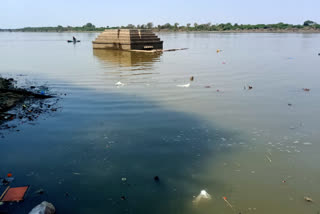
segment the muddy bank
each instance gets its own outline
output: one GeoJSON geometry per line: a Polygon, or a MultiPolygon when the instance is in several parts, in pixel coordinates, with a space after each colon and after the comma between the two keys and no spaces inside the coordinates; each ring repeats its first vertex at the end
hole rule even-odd
{"type": "Polygon", "coordinates": [[[15,80],[11,78],[9,79],[4,78],[0,77],[0,129],[16,128],[18,126],[12,124],[10,125],[5,122],[16,120],[24,121],[32,121],[36,119],[41,113],[48,111],[56,111],[55,104],[57,103],[57,99],[50,103],[46,101],[49,98],[55,97],[43,91],[42,92],[40,87],[33,86],[29,86],[29,90],[15,87],[15,80]]]}

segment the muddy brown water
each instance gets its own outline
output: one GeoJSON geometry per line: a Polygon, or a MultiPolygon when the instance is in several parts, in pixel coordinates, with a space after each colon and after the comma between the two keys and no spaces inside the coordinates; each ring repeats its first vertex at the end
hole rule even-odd
{"type": "Polygon", "coordinates": [[[262,213],[317,213],[320,209],[318,202],[320,198],[319,142],[320,88],[319,84],[320,50],[320,34],[230,33],[163,33],[158,35],[164,42],[165,49],[190,48],[187,50],[154,54],[93,50],[91,42],[98,35],[94,33],[0,33],[0,75],[16,78],[20,86],[43,85],[56,94],[67,94],[60,102],[62,109],[49,116],[40,116],[35,122],[19,124],[20,132],[6,131],[0,141],[0,175],[12,172],[15,178],[13,185],[31,185],[25,201],[18,204],[0,206],[11,213],[26,213],[43,200],[51,201],[60,213],[262,213]],[[213,198],[196,204],[192,202],[201,190],[206,190],[213,198]],[[82,43],[72,44],[65,42],[74,36],[82,43]],[[315,201],[309,204],[303,200],[306,195],[315,201]],[[34,192],[43,188],[46,192],[40,196],[34,192]],[[154,182],[154,176],[159,176],[161,182],[154,182]],[[226,202],[223,197],[231,204],[232,209],[226,202]],[[304,92],[302,88],[311,88],[304,92]],[[192,75],[194,80],[189,82],[192,75]]]}

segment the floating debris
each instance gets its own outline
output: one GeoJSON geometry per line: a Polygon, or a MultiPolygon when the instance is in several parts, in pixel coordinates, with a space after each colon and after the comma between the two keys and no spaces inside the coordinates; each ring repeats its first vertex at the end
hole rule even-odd
{"type": "Polygon", "coordinates": [[[207,190],[201,190],[200,194],[193,200],[193,204],[194,203],[198,204],[199,202],[205,200],[203,201],[209,200],[211,199],[211,195],[210,194],[205,191],[207,190]]]}
{"type": "Polygon", "coordinates": [[[155,176],[154,179],[157,183],[158,182],[160,181],[160,178],[157,176],[155,176]]]}
{"type": "Polygon", "coordinates": [[[40,195],[44,194],[45,190],[44,192],[44,189],[40,188],[42,189],[40,189],[36,191],[35,190],[35,194],[40,194],[40,195]]]}
{"type": "Polygon", "coordinates": [[[253,86],[248,86],[248,90],[254,89],[253,88],[253,86]]]}
{"type": "Polygon", "coordinates": [[[123,181],[127,181],[127,178],[123,177],[120,179],[123,181]]]}
{"type": "Polygon", "coordinates": [[[29,187],[30,186],[25,186],[21,187],[17,187],[11,188],[9,186],[3,194],[3,199],[2,197],[1,201],[6,202],[11,202],[22,201],[24,198],[25,194],[29,187]]]}
{"type": "Polygon", "coordinates": [[[190,79],[190,81],[193,81],[194,80],[194,76],[191,76],[190,79]]]}
{"type": "Polygon", "coordinates": [[[313,202],[313,199],[311,197],[306,196],[305,195],[304,200],[308,202],[313,202]]]}
{"type": "Polygon", "coordinates": [[[119,87],[120,86],[124,86],[124,84],[119,81],[115,84],[115,85],[119,87]]]}
{"type": "Polygon", "coordinates": [[[272,162],[271,158],[267,155],[266,156],[267,160],[271,163],[272,162]]]}
{"type": "Polygon", "coordinates": [[[32,209],[29,213],[30,214],[52,214],[56,213],[56,211],[54,205],[46,201],[43,201],[43,202],[32,209]]]}
{"type": "Polygon", "coordinates": [[[307,145],[311,145],[313,144],[309,142],[305,142],[302,144],[307,145]]]}
{"type": "Polygon", "coordinates": [[[227,199],[227,197],[223,197],[223,199],[227,204],[229,206],[233,209],[233,207],[229,202],[227,199]]]}
{"type": "Polygon", "coordinates": [[[162,50],[158,50],[156,51],[163,52],[168,52],[175,51],[184,50],[188,50],[188,48],[177,48],[175,49],[170,49],[162,50]]]}
{"type": "Polygon", "coordinates": [[[177,85],[177,87],[182,87],[186,88],[190,87],[190,83],[182,85],[177,85]]]}
{"type": "Polygon", "coordinates": [[[303,88],[302,90],[306,92],[308,92],[312,89],[307,88],[303,88]]]}

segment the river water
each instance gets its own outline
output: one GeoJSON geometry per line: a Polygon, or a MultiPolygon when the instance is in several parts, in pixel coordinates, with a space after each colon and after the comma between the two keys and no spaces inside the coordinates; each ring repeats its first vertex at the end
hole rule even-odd
{"type": "Polygon", "coordinates": [[[19,124],[19,131],[5,131],[0,139],[0,172],[2,177],[9,172],[13,173],[15,180],[12,186],[31,185],[24,202],[8,205],[4,208],[11,213],[26,213],[43,200],[52,202],[59,213],[215,213],[291,213],[320,213],[320,172],[319,168],[320,74],[320,34],[270,34],[192,33],[161,33],[157,35],[164,41],[164,48],[189,48],[181,51],[152,54],[99,50],[93,50],[91,42],[98,34],[92,33],[0,33],[0,72],[1,76],[17,78],[20,85],[45,85],[60,98],[58,111],[50,115],[43,115],[31,123],[19,124]],[[211,195],[211,199],[194,202],[202,189],[211,195]],[[80,40],[77,44],[66,43],[73,36],[80,40]],[[46,191],[42,196],[34,193],[41,188],[46,191]],[[315,201],[310,203],[304,201],[306,195],[315,201]],[[154,176],[159,176],[160,182],[154,181],[154,176]],[[311,88],[309,92],[303,91],[302,88],[311,88]],[[178,87],[189,83],[190,87],[178,87]],[[190,76],[194,76],[194,81],[190,82],[190,76]]]}

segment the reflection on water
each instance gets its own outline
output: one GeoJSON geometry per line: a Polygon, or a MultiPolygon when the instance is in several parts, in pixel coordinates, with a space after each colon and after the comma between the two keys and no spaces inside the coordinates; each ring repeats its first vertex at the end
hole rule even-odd
{"type": "Polygon", "coordinates": [[[147,69],[152,67],[153,63],[159,61],[162,54],[163,53],[156,53],[152,52],[152,53],[126,51],[112,50],[108,50],[94,49],[93,52],[94,56],[96,56],[104,65],[109,67],[111,63],[113,66],[128,67],[142,67],[141,70],[147,69]]]}
{"type": "Polygon", "coordinates": [[[93,54],[99,61],[103,66],[105,70],[104,72],[109,78],[112,77],[116,79],[116,81],[121,81],[126,83],[147,83],[149,78],[153,75],[158,73],[154,71],[153,66],[155,62],[159,62],[161,57],[162,53],[156,53],[152,52],[148,53],[144,52],[137,52],[127,51],[111,50],[93,49],[93,54]]]}

